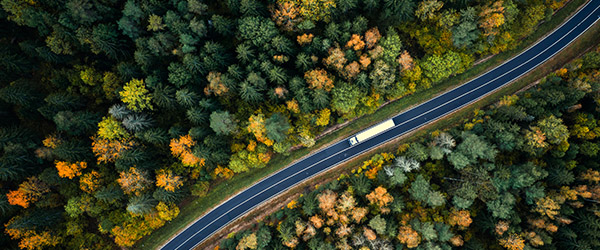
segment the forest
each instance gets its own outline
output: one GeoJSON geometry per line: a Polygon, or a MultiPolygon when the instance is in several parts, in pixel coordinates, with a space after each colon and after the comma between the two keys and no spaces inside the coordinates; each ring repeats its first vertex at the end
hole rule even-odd
{"type": "MultiPolygon", "coordinates": [[[[265,167],[275,155],[286,155],[293,149],[313,146],[317,136],[327,128],[376,111],[383,103],[419,93],[471,67],[475,61],[514,48],[568,1],[564,0],[447,0],[129,0],[123,1],[111,0],[0,0],[0,230],[0,246],[22,249],[100,249],[129,247],[178,216],[183,201],[205,196],[214,185],[237,174],[265,167]]],[[[546,134],[561,118],[562,106],[551,111],[522,97],[516,104],[501,108],[507,122],[518,116],[514,123],[498,123],[499,136],[518,137],[521,125],[546,112],[556,112],[552,118],[527,130],[544,146],[527,149],[537,154],[528,168],[538,172],[547,149],[557,162],[567,159],[568,170],[579,169],[575,155],[595,152],[593,139],[574,137],[571,147],[563,137],[553,138],[546,134]],[[564,151],[549,150],[558,144],[564,151]]],[[[381,182],[381,187],[396,196],[404,187],[400,181],[391,187],[380,179],[362,178],[368,187],[346,194],[333,192],[346,186],[352,178],[341,180],[331,194],[353,200],[368,211],[382,213],[378,220],[392,216],[383,206],[368,208],[363,201],[371,186],[381,182]]],[[[448,154],[449,159],[466,170],[481,160],[507,164],[510,157],[497,159],[491,153],[501,149],[525,157],[523,145],[516,142],[480,155],[448,154]]],[[[504,209],[520,202],[518,192],[522,187],[505,186],[482,199],[504,209]],[[515,200],[505,204],[493,199],[499,195],[515,200]]],[[[419,185],[437,195],[438,200],[423,210],[425,214],[444,211],[446,195],[435,191],[439,186],[427,184],[431,175],[423,174],[419,185]]],[[[568,71],[561,76],[568,82],[577,71],[590,75],[577,83],[594,90],[592,69],[598,65],[588,64],[581,69],[568,71]]],[[[485,143],[477,134],[487,121],[474,123],[469,133],[452,135],[455,140],[471,143],[485,143]]],[[[414,160],[441,168],[447,149],[438,148],[436,161],[426,163],[427,155],[405,159],[414,165],[414,160]]],[[[506,175],[512,168],[486,165],[481,174],[506,175]]],[[[593,111],[589,103],[576,113],[586,111],[585,126],[592,131],[593,111]]],[[[502,214],[511,227],[507,235],[517,235],[515,217],[502,214]]],[[[475,198],[472,191],[456,212],[464,213],[475,198]]],[[[454,175],[455,181],[433,178],[444,183],[467,183],[464,179],[478,177],[454,175]]],[[[532,189],[534,202],[545,192],[541,184],[532,189]]],[[[429,228],[429,224],[410,224],[413,230],[429,228]]],[[[293,236],[284,241],[289,246],[301,243],[293,236]]],[[[565,102],[593,97],[564,96],[565,102]]],[[[407,151],[428,150],[424,145],[408,147],[407,151]]],[[[568,95],[556,89],[552,96],[568,95]]],[[[407,202],[407,210],[418,207],[407,202]]],[[[577,173],[572,182],[581,183],[577,173]]],[[[391,161],[391,153],[383,162],[391,161]]]]}
{"type": "Polygon", "coordinates": [[[478,250],[485,249],[529,250],[536,249],[600,249],[600,244],[600,46],[596,50],[544,78],[538,86],[516,95],[506,96],[485,110],[477,109],[471,117],[454,127],[435,131],[410,143],[396,145],[397,151],[376,154],[337,179],[304,192],[285,207],[252,225],[250,229],[232,233],[222,240],[219,249],[379,249],[385,250],[402,249],[440,250],[457,248],[478,250]]]}

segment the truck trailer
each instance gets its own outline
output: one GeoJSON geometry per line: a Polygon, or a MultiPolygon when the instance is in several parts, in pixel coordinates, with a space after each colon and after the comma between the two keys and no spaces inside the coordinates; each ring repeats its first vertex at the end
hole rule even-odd
{"type": "Polygon", "coordinates": [[[392,128],[396,125],[392,119],[387,120],[387,121],[380,123],[365,130],[348,139],[350,145],[353,146],[366,140],[391,128],[392,128]]]}

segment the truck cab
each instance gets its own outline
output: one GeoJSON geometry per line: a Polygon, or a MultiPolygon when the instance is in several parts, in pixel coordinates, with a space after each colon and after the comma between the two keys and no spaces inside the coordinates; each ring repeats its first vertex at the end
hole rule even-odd
{"type": "Polygon", "coordinates": [[[352,137],[348,140],[351,147],[352,146],[353,146],[357,144],[358,142],[355,136],[352,137]]]}

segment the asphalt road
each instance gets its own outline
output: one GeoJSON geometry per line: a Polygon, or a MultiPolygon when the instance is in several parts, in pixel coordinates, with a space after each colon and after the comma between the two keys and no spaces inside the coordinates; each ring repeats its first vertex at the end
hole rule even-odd
{"type": "Polygon", "coordinates": [[[229,199],[206,214],[182,231],[160,249],[171,250],[192,249],[225,226],[267,200],[315,175],[343,162],[347,161],[370,149],[411,131],[419,128],[479,99],[525,74],[552,57],[578,37],[600,18],[600,0],[592,0],[570,19],[551,34],[532,47],[501,65],[486,73],[464,84],[394,117],[395,127],[350,148],[347,138],[324,149],[306,157],[292,165],[275,173],[229,199]]]}

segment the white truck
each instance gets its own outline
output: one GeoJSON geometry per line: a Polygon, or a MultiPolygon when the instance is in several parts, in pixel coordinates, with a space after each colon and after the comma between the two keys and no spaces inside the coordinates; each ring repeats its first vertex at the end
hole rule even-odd
{"type": "Polygon", "coordinates": [[[387,120],[387,121],[380,123],[361,132],[352,137],[348,140],[350,145],[353,146],[368,139],[389,129],[394,127],[395,125],[394,121],[391,119],[387,120]]]}

